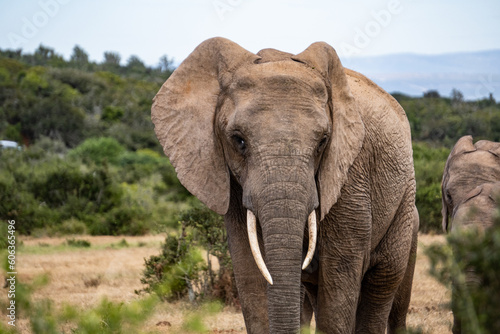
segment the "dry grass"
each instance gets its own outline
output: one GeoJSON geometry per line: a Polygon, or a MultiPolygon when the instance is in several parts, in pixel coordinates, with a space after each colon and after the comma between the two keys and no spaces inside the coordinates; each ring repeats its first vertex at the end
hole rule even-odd
{"type": "Polygon", "coordinates": [[[419,235],[419,245],[417,255],[417,260],[413,283],[412,296],[409,312],[407,319],[407,326],[414,328],[421,328],[424,333],[432,334],[435,333],[446,334],[451,332],[453,318],[450,308],[451,292],[433,278],[429,276],[428,271],[430,266],[427,257],[423,254],[424,247],[434,243],[444,243],[445,237],[441,235],[434,236],[430,235],[419,235]]]}
{"type": "MultiPolygon", "coordinates": [[[[134,291],[143,288],[139,280],[144,266],[144,259],[159,252],[159,247],[165,236],[158,235],[142,237],[75,237],[79,239],[89,240],[91,248],[78,248],[60,247],[68,238],[55,238],[23,239],[23,246],[20,250],[17,263],[20,281],[30,282],[38,275],[45,274],[50,277],[50,283],[33,294],[35,299],[50,298],[57,308],[66,303],[85,308],[95,306],[105,295],[109,300],[127,302],[138,298],[134,291]],[[122,239],[126,240],[128,247],[118,246],[122,239]]],[[[408,319],[408,325],[413,328],[421,328],[424,333],[451,333],[452,316],[449,307],[450,295],[446,288],[441,285],[427,274],[429,265],[421,246],[444,241],[442,236],[421,235],[417,260],[417,266],[414,279],[412,299],[408,319]]],[[[165,303],[159,305],[147,324],[146,330],[152,330],[161,333],[182,333],[182,322],[194,312],[186,303],[179,302],[171,304],[165,303]]],[[[205,318],[206,325],[215,333],[245,333],[242,314],[233,309],[225,309],[222,313],[205,318]]],[[[22,319],[19,323],[23,333],[29,333],[27,321],[22,319]]]]}

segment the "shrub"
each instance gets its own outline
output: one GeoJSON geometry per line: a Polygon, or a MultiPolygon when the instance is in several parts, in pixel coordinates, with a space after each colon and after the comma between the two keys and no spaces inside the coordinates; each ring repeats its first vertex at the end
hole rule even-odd
{"type": "Polygon", "coordinates": [[[69,158],[80,158],[84,162],[88,164],[102,164],[106,162],[114,164],[118,162],[118,157],[126,150],[115,138],[102,137],[98,138],[91,138],[86,140],[77,147],[69,152],[69,158]]]}
{"type": "MultiPolygon", "coordinates": [[[[137,235],[146,233],[152,228],[151,215],[155,205],[152,200],[148,203],[141,202],[140,194],[131,197],[123,185],[118,184],[116,173],[110,172],[113,167],[92,165],[86,166],[74,161],[65,160],[54,154],[41,154],[39,150],[28,150],[24,152],[2,152],[5,159],[0,159],[0,214],[3,219],[16,219],[19,234],[30,234],[37,230],[46,230],[49,234],[58,233],[83,234],[87,231],[92,234],[130,234],[137,235]]],[[[154,198],[152,186],[147,189],[152,193],[149,198],[154,198]]]]}
{"type": "Polygon", "coordinates": [[[156,293],[160,298],[165,300],[180,299],[188,295],[190,300],[194,301],[195,297],[194,286],[198,284],[199,272],[202,268],[203,261],[199,253],[195,248],[189,247],[192,239],[184,230],[180,237],[168,235],[163,245],[161,254],[157,256],[152,256],[148,259],[145,259],[145,269],[140,282],[148,286],[142,291],[150,293],[156,293]]]}
{"type": "Polygon", "coordinates": [[[156,190],[160,192],[163,191],[167,196],[167,200],[178,201],[184,201],[188,199],[192,196],[182,185],[178,179],[174,167],[169,163],[164,165],[160,172],[162,176],[162,180],[166,187],[162,189],[157,187],[156,190]]]}
{"type": "Polygon", "coordinates": [[[76,239],[72,238],[74,239],[68,239],[66,240],[66,244],[69,246],[81,248],[87,248],[91,247],[91,243],[89,241],[81,239],[76,239]]]}
{"type": "Polygon", "coordinates": [[[189,300],[200,299],[217,299],[228,305],[239,306],[230,256],[228,250],[227,237],[222,217],[200,204],[196,204],[193,208],[186,210],[180,214],[182,232],[180,237],[169,235],[162,247],[162,254],[158,256],[153,256],[145,261],[145,268],[141,282],[149,286],[143,291],[150,292],[156,292],[160,297],[169,299],[182,298],[187,294],[192,293],[189,300]],[[206,266],[198,252],[192,253],[197,247],[204,247],[207,251],[206,266]],[[215,272],[211,263],[211,256],[217,257],[219,264],[219,271],[215,272]],[[191,290],[193,286],[197,287],[197,296],[191,290]],[[193,270],[199,270],[195,276],[193,270]]]}
{"type": "Polygon", "coordinates": [[[448,244],[431,245],[426,251],[431,263],[431,274],[437,278],[440,282],[448,286],[452,283],[454,284],[453,299],[454,316],[461,320],[463,333],[500,333],[500,319],[497,314],[500,307],[500,255],[500,217],[497,218],[493,226],[485,232],[478,229],[471,229],[455,232],[447,237],[448,244]],[[474,283],[466,282],[465,273],[469,271],[474,272],[474,283]]]}
{"type": "Polygon", "coordinates": [[[449,154],[449,150],[445,148],[434,148],[427,144],[423,143],[413,143],[413,154],[415,170],[415,175],[417,187],[416,198],[416,205],[419,213],[420,221],[420,231],[425,233],[432,232],[442,233],[441,224],[442,220],[441,211],[441,182],[445,163],[449,154]]]}
{"type": "Polygon", "coordinates": [[[56,232],[66,235],[69,234],[85,234],[87,229],[86,224],[83,222],[75,218],[70,218],[70,219],[63,221],[61,225],[60,226],[56,228],[56,232]]]}
{"type": "Polygon", "coordinates": [[[124,112],[123,108],[115,106],[106,106],[103,111],[101,117],[102,120],[109,122],[113,122],[118,121],[123,117],[124,113],[124,112]]]}

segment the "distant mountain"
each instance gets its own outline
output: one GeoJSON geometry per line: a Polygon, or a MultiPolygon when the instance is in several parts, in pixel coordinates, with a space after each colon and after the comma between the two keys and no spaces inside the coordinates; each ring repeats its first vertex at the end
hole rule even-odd
{"type": "Polygon", "coordinates": [[[421,96],[423,92],[430,90],[437,90],[441,96],[450,96],[452,89],[457,89],[463,93],[465,98],[469,100],[475,100],[488,97],[491,92],[495,98],[500,99],[500,50],[436,55],[401,54],[371,57],[354,57],[342,59],[343,65],[366,75],[390,93],[399,92],[414,96],[421,96]]]}

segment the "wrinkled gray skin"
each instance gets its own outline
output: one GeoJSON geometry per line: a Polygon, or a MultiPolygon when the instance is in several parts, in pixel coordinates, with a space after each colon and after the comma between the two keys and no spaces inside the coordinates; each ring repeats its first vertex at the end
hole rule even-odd
{"type": "Polygon", "coordinates": [[[475,188],[485,183],[491,183],[500,181],[500,143],[483,140],[478,141],[474,145],[472,136],[464,136],[457,141],[448,158],[444,170],[442,182],[442,225],[445,232],[450,230],[449,222],[449,218],[460,203],[466,199],[469,192],[475,188]]]}
{"type": "Polygon", "coordinates": [[[494,218],[500,193],[500,182],[496,182],[494,183],[485,183],[473,189],[473,190],[466,194],[465,199],[455,207],[452,216],[451,233],[454,233],[455,230],[474,227],[485,229],[493,225],[494,218]]]}
{"type": "Polygon", "coordinates": [[[418,216],[415,206],[415,185],[409,125],[404,111],[394,99],[362,75],[343,68],[333,48],[324,43],[315,43],[297,56],[268,48],[255,55],[223,37],[204,41],[195,49],[166,82],[155,97],[152,112],[155,131],[184,186],[214,211],[224,215],[237,286],[248,333],[299,333],[304,286],[314,308],[318,329],[324,333],[383,333],[387,325],[390,333],[404,327],[410,297],[417,242],[418,216]],[[265,262],[274,282],[271,286],[259,271],[250,250],[246,222],[247,210],[251,210],[257,218],[258,238],[265,262]],[[314,209],[318,213],[319,226],[317,246],[312,263],[303,271],[301,265],[308,246],[307,218],[314,209]]]}
{"type": "MultiPolygon", "coordinates": [[[[492,226],[497,197],[500,193],[500,177],[500,143],[482,140],[473,144],[472,136],[464,136],[457,141],[448,158],[443,175],[442,188],[442,202],[443,230],[452,233],[460,229],[474,227],[483,229],[492,226]]],[[[463,331],[459,317],[454,317],[453,333],[458,334],[463,331]]],[[[474,273],[469,271],[465,278],[467,284],[477,284],[474,273]]],[[[452,293],[452,309],[456,311],[456,295],[452,293]]]]}

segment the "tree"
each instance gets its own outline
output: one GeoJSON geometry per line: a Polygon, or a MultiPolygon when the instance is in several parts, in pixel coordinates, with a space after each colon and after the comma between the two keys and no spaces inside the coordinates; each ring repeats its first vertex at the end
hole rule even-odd
{"type": "Polygon", "coordinates": [[[440,98],[440,95],[438,91],[436,90],[429,90],[426,92],[424,92],[423,97],[426,98],[440,98]]]}
{"type": "Polygon", "coordinates": [[[113,72],[117,72],[120,68],[121,57],[118,53],[114,52],[105,52],[104,55],[104,61],[102,65],[105,70],[113,72]]]}
{"type": "Polygon", "coordinates": [[[460,103],[464,102],[464,97],[462,92],[454,88],[451,93],[452,101],[453,104],[460,104],[460,103]]]}
{"type": "Polygon", "coordinates": [[[133,55],[128,59],[126,68],[131,72],[134,74],[138,74],[142,75],[146,73],[148,69],[140,58],[134,55],[133,55]]]}
{"type": "Polygon", "coordinates": [[[71,55],[70,62],[76,65],[77,68],[82,69],[84,70],[88,68],[89,63],[89,59],[88,54],[85,52],[86,51],[77,45],[73,48],[73,54],[71,55]]]}
{"type": "Polygon", "coordinates": [[[160,71],[164,73],[171,73],[173,70],[173,59],[168,58],[168,56],[167,55],[163,55],[160,59],[159,64],[160,71]]]}

